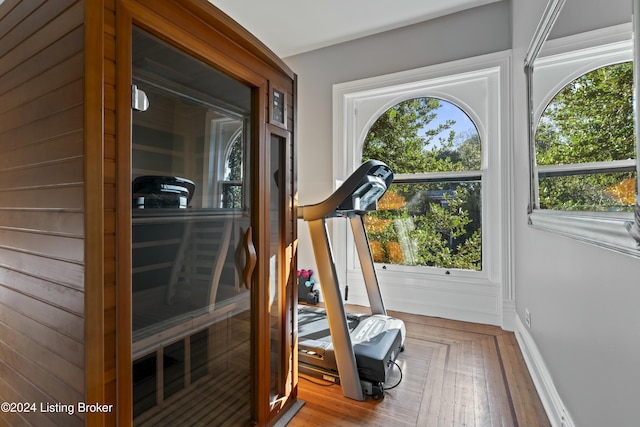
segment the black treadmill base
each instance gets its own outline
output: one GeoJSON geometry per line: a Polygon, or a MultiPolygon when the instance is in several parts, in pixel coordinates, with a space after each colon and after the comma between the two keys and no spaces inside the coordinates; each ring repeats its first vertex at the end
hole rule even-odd
{"type": "MultiPolygon", "coordinates": [[[[340,384],[340,380],[339,373],[335,371],[329,371],[321,369],[316,366],[310,365],[300,362],[299,365],[299,374],[304,375],[338,385],[340,384]]],[[[384,396],[384,384],[381,382],[372,382],[361,379],[361,384],[364,395],[370,396],[374,399],[382,399],[384,396]]]]}
{"type": "MultiPolygon", "coordinates": [[[[381,315],[348,314],[347,318],[358,374],[361,381],[373,384],[384,384],[391,368],[404,346],[404,324],[400,320],[381,315]]],[[[339,375],[327,320],[326,313],[323,309],[314,307],[299,307],[298,333],[299,339],[299,360],[300,372],[331,382],[339,383],[339,375]]]]}

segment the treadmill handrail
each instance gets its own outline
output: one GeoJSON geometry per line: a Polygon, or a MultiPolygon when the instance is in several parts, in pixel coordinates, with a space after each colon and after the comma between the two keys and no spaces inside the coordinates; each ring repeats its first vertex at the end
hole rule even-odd
{"type": "Polygon", "coordinates": [[[325,200],[318,203],[301,207],[301,215],[304,220],[308,221],[339,216],[362,215],[369,211],[376,209],[378,201],[386,191],[393,181],[393,172],[385,163],[377,160],[369,160],[363,164],[347,178],[344,183],[325,200]],[[363,195],[368,193],[374,199],[364,198],[366,204],[354,203],[354,198],[359,202],[363,195]]]}
{"type": "Polygon", "coordinates": [[[341,294],[335,262],[327,227],[327,218],[336,217],[347,217],[350,221],[373,315],[386,315],[381,293],[377,278],[364,223],[364,213],[377,208],[377,202],[384,194],[393,181],[393,172],[385,163],[375,160],[369,160],[361,165],[332,195],[320,203],[303,207],[299,212],[308,225],[320,283],[324,300],[336,364],[344,396],[361,401],[365,398],[362,386],[341,294]]]}

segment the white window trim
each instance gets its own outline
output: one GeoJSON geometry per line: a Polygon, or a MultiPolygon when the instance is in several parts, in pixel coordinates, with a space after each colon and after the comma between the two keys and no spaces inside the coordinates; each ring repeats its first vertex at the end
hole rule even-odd
{"type": "Polygon", "coordinates": [[[234,183],[234,181],[225,181],[226,164],[234,141],[239,134],[244,131],[244,120],[239,121],[233,118],[225,117],[210,120],[210,136],[209,149],[204,160],[203,170],[208,171],[209,183],[211,193],[212,205],[217,208],[221,208],[223,187],[224,183],[234,183]]]}
{"type": "MultiPolygon", "coordinates": [[[[495,306],[480,314],[497,318],[479,317],[475,319],[501,325],[501,301],[513,300],[512,275],[511,227],[512,198],[511,145],[507,142],[511,140],[510,85],[510,52],[500,52],[473,58],[334,85],[333,93],[333,177],[337,187],[361,162],[362,147],[368,130],[378,117],[391,107],[405,100],[418,97],[435,97],[454,103],[467,113],[476,126],[483,145],[482,154],[483,186],[482,190],[483,246],[483,271],[446,269],[431,267],[376,265],[381,285],[385,286],[384,274],[402,281],[410,288],[428,281],[433,288],[450,291],[456,287],[469,285],[481,296],[495,296],[495,306]]],[[[360,270],[346,226],[334,221],[332,229],[335,257],[341,282],[349,284],[349,277],[356,277],[360,270]]]]}
{"type": "MultiPolygon", "coordinates": [[[[532,96],[533,122],[536,126],[547,105],[562,88],[575,79],[592,70],[608,65],[633,60],[633,46],[631,24],[623,24],[617,26],[547,41],[535,62],[531,92],[532,96]]],[[[602,212],[545,210],[534,207],[529,215],[529,223],[532,227],[568,237],[640,258],[640,250],[637,243],[628,232],[627,224],[633,220],[633,212],[602,212]]],[[[537,185],[538,170],[534,169],[532,185],[537,185]]]]}

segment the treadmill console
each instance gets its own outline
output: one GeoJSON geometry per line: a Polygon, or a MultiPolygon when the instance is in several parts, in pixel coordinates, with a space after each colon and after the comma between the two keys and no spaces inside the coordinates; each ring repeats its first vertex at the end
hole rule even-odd
{"type": "Polygon", "coordinates": [[[382,298],[368,241],[363,217],[368,211],[376,210],[378,201],[385,193],[393,181],[393,172],[385,163],[375,160],[369,160],[361,165],[334,193],[320,203],[299,207],[299,213],[308,224],[326,310],[306,308],[299,311],[299,372],[341,384],[345,397],[363,401],[368,394],[376,398],[383,397],[390,370],[396,364],[395,360],[404,347],[406,330],[403,322],[387,315],[382,298]],[[355,316],[347,314],[345,310],[325,219],[337,217],[347,218],[352,230],[372,314],[355,316]]]}
{"type": "Polygon", "coordinates": [[[375,160],[369,160],[361,165],[337,190],[321,203],[303,206],[302,217],[307,221],[333,217],[347,217],[355,215],[364,215],[369,211],[376,210],[378,200],[382,197],[393,181],[393,172],[385,163],[375,160]]]}

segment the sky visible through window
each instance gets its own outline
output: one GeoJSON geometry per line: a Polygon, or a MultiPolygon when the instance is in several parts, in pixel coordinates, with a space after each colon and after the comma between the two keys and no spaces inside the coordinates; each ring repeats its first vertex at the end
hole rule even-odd
{"type": "Polygon", "coordinates": [[[404,174],[400,181],[395,182],[379,203],[377,210],[367,215],[365,222],[374,261],[378,263],[482,271],[482,202],[481,147],[476,127],[469,117],[456,104],[440,99],[423,97],[404,101],[389,109],[371,126],[363,148],[363,158],[376,158],[387,162],[391,168],[404,174]],[[444,179],[430,173],[448,173],[444,179]],[[468,173],[477,170],[477,175],[468,173]]]}
{"type": "Polygon", "coordinates": [[[444,100],[440,100],[440,106],[437,111],[437,115],[429,124],[428,128],[433,128],[437,127],[448,120],[454,120],[455,124],[449,129],[439,134],[433,141],[437,145],[438,141],[441,139],[447,140],[451,130],[455,131],[456,138],[456,142],[458,142],[462,136],[468,136],[477,133],[476,127],[469,117],[457,106],[454,104],[444,100]]]}

